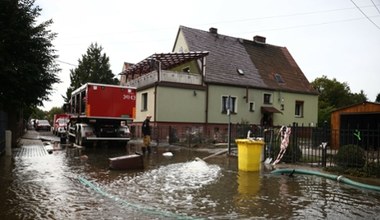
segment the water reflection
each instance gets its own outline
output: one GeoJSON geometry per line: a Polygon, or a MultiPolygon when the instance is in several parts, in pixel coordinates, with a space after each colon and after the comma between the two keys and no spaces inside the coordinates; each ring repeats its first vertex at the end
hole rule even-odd
{"type": "Polygon", "coordinates": [[[244,197],[246,195],[251,196],[255,196],[260,189],[260,183],[261,181],[260,172],[248,172],[239,170],[238,173],[238,185],[239,185],[238,189],[239,195],[243,196],[244,197]]]}
{"type": "Polygon", "coordinates": [[[14,180],[8,190],[13,194],[12,199],[13,205],[9,211],[11,213],[19,213],[19,217],[28,219],[35,218],[49,218],[60,215],[59,208],[65,210],[75,194],[71,193],[72,185],[70,179],[65,176],[69,173],[66,166],[63,166],[64,164],[65,157],[55,152],[54,156],[46,154],[44,156],[30,157],[23,157],[15,158],[15,166],[12,172],[14,176],[14,180]]]}
{"type": "Polygon", "coordinates": [[[238,213],[247,214],[245,215],[250,216],[251,209],[252,210],[256,210],[260,208],[258,202],[257,204],[258,193],[260,190],[261,185],[261,181],[260,172],[254,171],[256,172],[250,172],[238,170],[238,179],[237,177],[238,184],[238,191],[236,194],[235,203],[235,207],[237,207],[238,211],[238,213]]]}

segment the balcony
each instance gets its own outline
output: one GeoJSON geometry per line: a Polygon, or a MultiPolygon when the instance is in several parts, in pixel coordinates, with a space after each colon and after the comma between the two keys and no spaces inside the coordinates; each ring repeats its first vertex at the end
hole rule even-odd
{"type": "Polygon", "coordinates": [[[126,84],[130,86],[138,88],[146,86],[154,83],[159,81],[162,82],[169,82],[183,84],[198,85],[202,85],[202,79],[201,75],[192,73],[178,72],[170,71],[166,70],[162,70],[159,78],[156,70],[154,70],[135,79],[129,81],[128,80],[126,84]]]}

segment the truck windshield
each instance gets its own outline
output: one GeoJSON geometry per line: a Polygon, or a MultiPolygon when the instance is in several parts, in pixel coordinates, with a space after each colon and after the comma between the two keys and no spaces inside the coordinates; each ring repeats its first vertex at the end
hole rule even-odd
{"type": "Polygon", "coordinates": [[[59,118],[61,119],[57,119],[57,123],[60,124],[66,124],[70,121],[69,120],[68,118],[59,118]]]}

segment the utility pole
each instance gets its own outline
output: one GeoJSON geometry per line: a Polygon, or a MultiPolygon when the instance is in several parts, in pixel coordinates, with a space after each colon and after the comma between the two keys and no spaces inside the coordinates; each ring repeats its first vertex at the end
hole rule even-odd
{"type": "Polygon", "coordinates": [[[227,101],[227,107],[228,123],[228,153],[230,156],[231,152],[231,116],[232,102],[231,97],[229,94],[227,101]]]}

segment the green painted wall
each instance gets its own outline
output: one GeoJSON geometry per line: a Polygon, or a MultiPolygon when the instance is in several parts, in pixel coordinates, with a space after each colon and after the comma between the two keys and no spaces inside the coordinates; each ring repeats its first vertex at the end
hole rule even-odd
{"type": "Polygon", "coordinates": [[[273,124],[276,125],[291,124],[294,122],[299,123],[316,125],[317,121],[318,107],[318,96],[312,95],[289,93],[266,90],[248,89],[248,92],[245,88],[210,85],[209,88],[209,123],[224,123],[228,122],[228,116],[222,113],[222,96],[226,96],[230,95],[237,98],[237,114],[231,114],[231,123],[239,123],[243,121],[248,121],[249,123],[260,124],[263,115],[261,111],[261,106],[270,106],[280,110],[283,108],[281,106],[283,103],[284,107],[283,114],[277,113],[273,113],[273,124]],[[295,111],[296,101],[303,101],[303,117],[299,117],[295,116],[295,111]],[[264,104],[264,93],[272,95],[272,104],[264,104]],[[255,102],[255,111],[250,111],[249,102],[255,102]],[[246,100],[247,92],[248,94],[248,103],[246,100]]]}
{"type": "Polygon", "coordinates": [[[173,50],[173,52],[189,52],[189,51],[186,41],[182,32],[183,31],[180,31],[177,37],[173,50]]]}
{"type": "MultiPolygon", "coordinates": [[[[228,123],[228,118],[227,114],[222,113],[222,96],[227,96],[231,95],[232,97],[236,97],[236,106],[237,114],[231,114],[231,123],[241,123],[244,119],[244,121],[248,121],[251,123],[257,123],[260,119],[260,111],[255,111],[253,112],[249,111],[249,105],[244,97],[246,94],[246,90],[245,88],[210,85],[209,88],[209,123],[228,123]]],[[[250,89],[248,96],[248,100],[258,100],[259,96],[250,89]]]]}
{"type": "Polygon", "coordinates": [[[165,87],[157,87],[157,114],[156,121],[184,122],[203,123],[205,122],[205,91],[200,90],[188,89],[165,87]]]}
{"type": "MultiPolygon", "coordinates": [[[[310,125],[315,126],[318,120],[318,96],[266,90],[250,89],[235,87],[230,87],[215,85],[209,85],[209,96],[208,123],[228,123],[228,118],[227,114],[222,113],[222,96],[226,96],[230,95],[236,98],[236,114],[231,114],[231,122],[236,123],[247,122],[256,124],[260,124],[263,115],[261,111],[261,106],[270,106],[279,110],[283,113],[273,113],[273,125],[289,125],[295,122],[301,124],[310,125]],[[303,101],[303,116],[299,117],[295,115],[295,111],[296,101],[303,101]],[[271,94],[272,98],[272,105],[264,104],[264,94],[271,94]],[[254,103],[255,107],[254,111],[250,111],[250,102],[254,103]],[[245,100],[248,93],[248,102],[245,100]]],[[[136,111],[136,122],[143,121],[148,114],[153,115],[153,119],[157,121],[174,122],[183,122],[204,123],[206,116],[206,91],[201,90],[165,87],[157,87],[157,115],[155,115],[154,108],[154,88],[138,92],[137,96],[136,111]],[[148,111],[141,111],[141,97],[142,93],[148,93],[148,111]]]]}
{"type": "MultiPolygon", "coordinates": [[[[176,42],[174,47],[173,52],[189,52],[189,50],[184,37],[182,33],[182,31],[180,31],[176,42]]],[[[197,62],[195,61],[191,61],[193,62],[186,63],[172,69],[171,70],[179,72],[182,72],[183,68],[188,67],[190,67],[190,72],[193,73],[201,74],[201,71],[197,62]]]]}
{"type": "Polygon", "coordinates": [[[191,68],[190,69],[190,73],[195,74],[200,74],[200,71],[198,65],[196,61],[191,61],[193,62],[189,62],[185,64],[183,64],[169,70],[171,70],[177,72],[183,72],[183,69],[187,67],[191,68]]]}
{"type": "Polygon", "coordinates": [[[318,119],[318,96],[316,95],[299,94],[293,93],[275,92],[275,97],[274,102],[276,102],[280,105],[282,99],[279,97],[284,97],[283,102],[284,106],[283,115],[279,114],[275,114],[274,120],[277,120],[277,123],[286,125],[291,124],[294,122],[300,124],[316,126],[318,119]],[[296,101],[303,101],[303,117],[299,117],[295,115],[296,101]]]}

